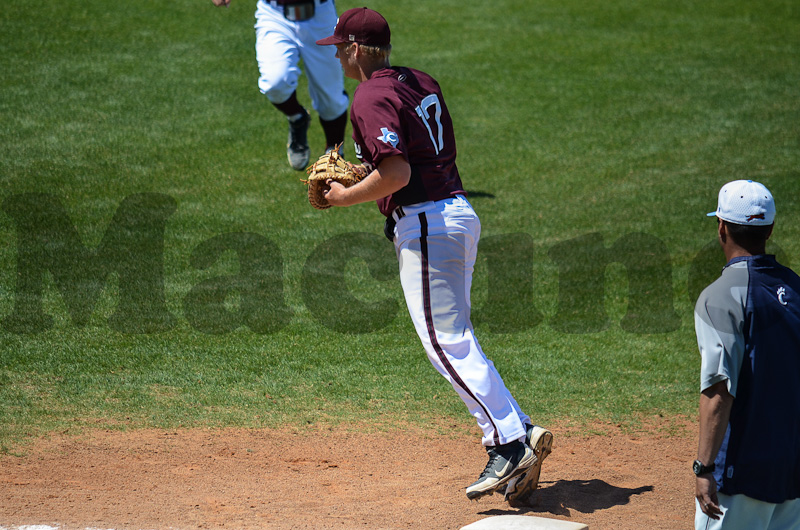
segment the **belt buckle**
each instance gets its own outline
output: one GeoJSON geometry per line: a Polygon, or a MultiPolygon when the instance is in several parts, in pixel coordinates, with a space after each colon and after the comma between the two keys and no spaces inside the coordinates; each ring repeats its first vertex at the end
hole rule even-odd
{"type": "Polygon", "coordinates": [[[284,6],[284,17],[288,20],[295,22],[300,22],[311,19],[315,13],[315,2],[306,2],[298,4],[284,6]]]}

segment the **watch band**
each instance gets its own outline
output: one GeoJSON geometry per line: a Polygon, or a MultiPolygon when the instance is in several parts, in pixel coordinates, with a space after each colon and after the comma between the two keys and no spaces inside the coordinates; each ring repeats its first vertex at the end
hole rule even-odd
{"type": "Polygon", "coordinates": [[[706,466],[700,460],[695,460],[692,467],[693,471],[696,476],[699,476],[710,473],[713,473],[715,469],[715,463],[712,462],[710,465],[706,466]]]}

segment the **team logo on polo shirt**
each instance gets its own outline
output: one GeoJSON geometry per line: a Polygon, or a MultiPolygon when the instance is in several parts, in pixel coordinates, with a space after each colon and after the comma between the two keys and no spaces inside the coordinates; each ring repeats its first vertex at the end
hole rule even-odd
{"type": "Polygon", "coordinates": [[[381,127],[382,136],[377,137],[377,139],[385,143],[390,145],[394,148],[396,148],[399,141],[399,136],[394,131],[389,131],[386,127],[381,127]]]}
{"type": "Polygon", "coordinates": [[[779,287],[777,290],[777,296],[778,300],[781,304],[785,306],[789,303],[785,300],[786,290],[784,287],[779,287]]]}

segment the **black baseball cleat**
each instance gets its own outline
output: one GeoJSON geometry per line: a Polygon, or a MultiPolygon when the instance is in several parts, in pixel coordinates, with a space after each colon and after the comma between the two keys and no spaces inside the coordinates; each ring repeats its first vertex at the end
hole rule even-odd
{"type": "Polygon", "coordinates": [[[310,149],[307,138],[307,134],[310,124],[310,115],[305,110],[303,116],[293,121],[289,120],[289,133],[287,147],[287,157],[291,166],[296,170],[304,170],[308,166],[310,155],[310,149]]]}
{"type": "Polygon", "coordinates": [[[534,453],[537,460],[525,472],[509,480],[504,489],[504,499],[513,507],[520,507],[529,504],[531,494],[537,489],[543,461],[552,451],[553,436],[551,432],[540,426],[529,425],[526,431],[526,444],[534,453]]]}
{"type": "Polygon", "coordinates": [[[332,146],[327,146],[325,152],[325,154],[329,154],[334,151],[338,151],[337,152],[339,156],[344,156],[344,149],[343,144],[340,143],[340,144],[332,146]]]}
{"type": "Polygon", "coordinates": [[[511,479],[523,473],[535,463],[536,457],[531,447],[518,440],[504,445],[488,447],[489,461],[477,481],[466,488],[466,494],[469,499],[474,500],[492,493],[503,486],[511,479]]]}

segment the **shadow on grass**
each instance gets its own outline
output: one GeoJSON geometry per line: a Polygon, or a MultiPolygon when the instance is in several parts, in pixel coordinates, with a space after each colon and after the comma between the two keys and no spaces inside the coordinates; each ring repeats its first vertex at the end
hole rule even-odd
{"type": "Polygon", "coordinates": [[[495,195],[492,193],[483,191],[475,190],[466,190],[468,198],[489,198],[494,199],[495,195]]]}
{"type": "MultiPolygon", "coordinates": [[[[553,482],[551,486],[541,487],[533,494],[533,501],[530,506],[518,509],[510,508],[506,510],[493,509],[481,513],[485,515],[496,515],[530,513],[549,513],[554,515],[569,516],[573,509],[585,514],[617,506],[628,504],[632,496],[653,491],[654,486],[643,486],[636,488],[624,488],[611,485],[602,480],[594,479],[592,480],[564,480],[553,482]]],[[[548,483],[543,481],[540,486],[548,483]]]]}

